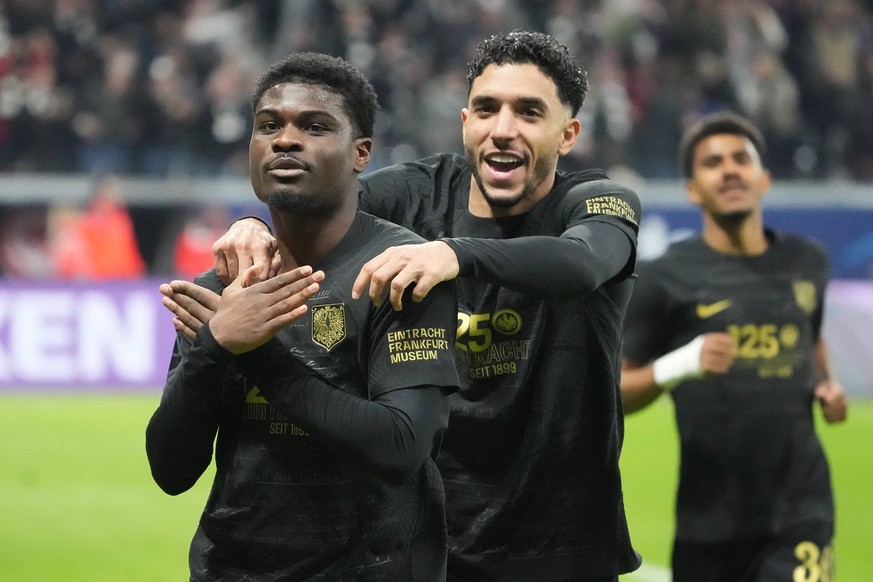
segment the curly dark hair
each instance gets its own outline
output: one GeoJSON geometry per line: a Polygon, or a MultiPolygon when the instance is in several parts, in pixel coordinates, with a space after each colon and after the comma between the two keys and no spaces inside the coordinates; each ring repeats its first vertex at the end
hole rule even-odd
{"type": "Polygon", "coordinates": [[[684,132],[680,142],[678,153],[680,169],[684,178],[690,178],[693,171],[694,151],[698,143],[705,138],[717,134],[729,134],[742,136],[749,139],[762,159],[767,149],[765,138],[757,127],[749,120],[731,111],[724,110],[702,116],[692,123],[684,132]]]}
{"type": "Polygon", "coordinates": [[[344,109],[355,126],[358,137],[372,137],[378,104],[375,89],[359,70],[343,59],[325,54],[313,52],[293,52],[284,59],[270,66],[268,70],[259,77],[251,99],[252,113],[256,111],[257,105],[265,92],[276,85],[286,83],[307,83],[322,86],[341,97],[344,105],[344,109]]]}
{"type": "Polygon", "coordinates": [[[568,48],[549,35],[544,33],[514,30],[494,35],[484,40],[478,45],[474,59],[467,64],[467,78],[468,96],[474,81],[489,64],[534,64],[556,84],[560,101],[571,108],[572,115],[576,116],[583,103],[588,91],[587,73],[577,65],[568,48]]]}

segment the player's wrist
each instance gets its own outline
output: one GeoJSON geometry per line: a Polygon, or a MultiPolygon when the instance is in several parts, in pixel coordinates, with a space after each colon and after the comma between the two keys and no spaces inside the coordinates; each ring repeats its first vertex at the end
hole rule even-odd
{"type": "Polygon", "coordinates": [[[701,356],[704,340],[704,335],[699,335],[690,342],[656,359],[653,365],[653,373],[655,384],[665,391],[670,391],[683,382],[687,380],[702,377],[701,356]]]}
{"type": "Polygon", "coordinates": [[[252,219],[256,223],[260,223],[266,231],[272,235],[272,230],[269,224],[263,219],[257,216],[252,215],[248,215],[236,219],[229,225],[226,230],[228,230],[234,225],[240,222],[245,221],[251,223],[252,219]]]}

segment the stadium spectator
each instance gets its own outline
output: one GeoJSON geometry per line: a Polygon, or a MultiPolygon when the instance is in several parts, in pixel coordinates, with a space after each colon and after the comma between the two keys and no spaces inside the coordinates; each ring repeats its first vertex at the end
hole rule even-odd
{"type": "MultiPolygon", "coordinates": [[[[742,91],[754,55],[769,54],[780,60],[799,91],[799,137],[771,143],[773,161],[786,160],[785,176],[856,176],[846,169],[850,152],[845,133],[852,129],[842,114],[842,97],[856,91],[862,75],[858,68],[873,36],[870,4],[854,0],[815,2],[628,0],[622,2],[520,1],[388,2],[201,0],[102,2],[95,0],[47,0],[40,2],[6,2],[0,15],[0,171],[113,171],[144,175],[245,174],[247,115],[239,106],[239,92],[268,61],[291,50],[314,50],[344,56],[368,75],[381,95],[384,112],[377,124],[381,147],[375,163],[413,159],[441,143],[462,150],[449,124],[439,125],[445,110],[434,102],[434,81],[446,78],[450,88],[463,56],[479,37],[515,27],[547,31],[590,62],[592,78],[610,80],[591,90],[591,120],[584,120],[578,161],[628,167],[645,178],[672,177],[672,164],[658,163],[665,149],[651,130],[673,116],[663,105],[675,96],[674,80],[681,83],[682,110],[691,109],[692,117],[723,107],[734,107],[730,97],[742,91]],[[798,146],[814,153],[801,163],[795,159],[798,146]],[[631,119],[621,119],[625,98],[632,103],[631,119]],[[650,73],[671,81],[662,83],[643,82],[650,73]],[[670,75],[659,69],[659,62],[669,62],[670,75]],[[113,130],[113,120],[125,123],[113,130]]],[[[865,117],[873,118],[873,102],[857,102],[865,117]]]]}
{"type": "Polygon", "coordinates": [[[761,200],[770,187],[770,176],[762,162],[765,141],[755,126],[738,115],[722,112],[698,119],[685,133],[678,152],[689,199],[702,211],[703,231],[698,235],[672,245],[662,257],[639,263],[639,277],[626,319],[621,389],[626,413],[637,412],[668,392],[674,401],[681,451],[672,569],[675,582],[734,582],[738,580],[791,580],[800,572],[816,572],[815,579],[833,579],[834,504],[827,461],[815,431],[812,407],[817,400],[828,423],[846,419],[847,399],[830,366],[821,332],[829,263],[823,250],[811,240],[765,228],[761,200]]]}
{"type": "Polygon", "coordinates": [[[13,278],[44,279],[54,277],[56,273],[49,240],[46,208],[40,204],[7,210],[0,217],[0,277],[13,278]]]}
{"type": "Polygon", "coordinates": [[[96,181],[95,190],[84,211],[76,209],[61,209],[54,213],[51,242],[57,277],[68,279],[90,279],[97,280],[134,278],[144,276],[146,266],[139,249],[132,221],[121,195],[120,182],[116,176],[106,176],[96,181]]]}
{"type": "MultiPolygon", "coordinates": [[[[587,78],[564,46],[545,34],[515,31],[492,36],[482,42],[467,69],[467,106],[461,111],[466,158],[446,153],[382,169],[362,177],[361,208],[414,230],[434,242],[390,249],[366,265],[353,289],[380,305],[387,298],[398,310],[410,304],[402,290],[413,285],[413,299],[420,300],[436,282],[457,279],[459,292],[457,351],[463,386],[452,402],[451,422],[436,461],[446,481],[446,509],[449,537],[449,580],[617,580],[618,575],[638,568],[640,558],[632,548],[625,518],[618,461],[624,433],[618,382],[620,334],[624,310],[631,293],[640,207],[635,192],[608,179],[603,171],[556,172],[558,160],[572,149],[581,129],[577,114],[587,94],[587,78]]],[[[274,242],[262,222],[247,220],[236,223],[216,244],[218,272],[230,278],[255,261],[268,265],[274,242]]]]}
{"type": "Polygon", "coordinates": [[[178,337],[163,395],[146,431],[146,448],[154,479],[167,493],[178,494],[191,488],[211,462],[214,444],[217,472],[189,554],[190,580],[402,580],[436,582],[445,579],[446,543],[443,485],[433,460],[449,415],[446,395],[459,386],[453,356],[455,302],[450,284],[440,285],[422,302],[409,301],[403,312],[350,298],[352,283],[362,265],[389,245],[422,242],[414,233],[359,211],[357,177],[369,161],[376,107],[376,93],[360,72],[341,59],[316,53],[293,53],[267,70],[257,83],[252,102],[254,125],[250,142],[251,183],[257,198],[267,205],[277,233],[282,262],[278,277],[257,285],[252,271],[226,288],[212,270],[190,282],[178,281],[160,286],[169,307],[193,297],[210,316],[193,340],[178,337]]]}
{"type": "Polygon", "coordinates": [[[210,269],[213,263],[212,252],[212,245],[225,231],[230,218],[228,212],[223,206],[211,205],[201,208],[190,209],[181,230],[175,240],[173,252],[173,269],[176,275],[191,280],[197,275],[210,269]]]}

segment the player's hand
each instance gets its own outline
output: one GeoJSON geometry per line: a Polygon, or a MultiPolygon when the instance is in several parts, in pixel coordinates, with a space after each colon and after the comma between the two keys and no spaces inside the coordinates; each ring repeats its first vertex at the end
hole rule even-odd
{"type": "Polygon", "coordinates": [[[263,281],[278,274],[280,263],[277,241],[270,233],[266,225],[257,219],[249,218],[236,221],[228,229],[213,245],[212,250],[215,270],[220,279],[227,285],[236,279],[240,273],[259,262],[263,265],[256,274],[256,281],[263,281]]]}
{"type": "Polygon", "coordinates": [[[700,368],[703,373],[707,373],[724,374],[729,370],[733,363],[737,354],[737,347],[735,342],[730,334],[721,332],[711,332],[704,335],[704,340],[700,354],[700,368]]]}
{"type": "Polygon", "coordinates": [[[828,423],[843,422],[847,417],[848,400],[845,393],[841,385],[837,382],[833,380],[827,380],[819,383],[816,387],[814,394],[821,406],[824,417],[828,423]]]}
{"type": "Polygon", "coordinates": [[[255,281],[260,265],[256,264],[241,274],[222,294],[214,314],[209,321],[210,329],[216,341],[227,350],[234,354],[245,353],[263,345],[281,329],[289,325],[304,315],[308,310],[306,303],[318,290],[325,276],[323,271],[314,272],[310,266],[303,266],[261,282],[255,281]]]}
{"type": "Polygon", "coordinates": [[[403,245],[389,248],[365,264],[359,273],[352,287],[352,298],[359,299],[369,287],[369,297],[376,306],[382,306],[384,292],[388,291],[389,301],[397,312],[402,309],[402,296],[407,287],[414,284],[412,299],[417,302],[422,300],[432,288],[441,282],[453,279],[460,273],[457,257],[449,245],[441,241],[425,242],[427,243],[403,245]]]}
{"type": "Polygon", "coordinates": [[[173,324],[175,329],[193,341],[199,328],[212,317],[221,296],[189,281],[175,280],[169,283],[161,284],[159,289],[163,296],[162,303],[168,310],[174,314],[173,324]]]}

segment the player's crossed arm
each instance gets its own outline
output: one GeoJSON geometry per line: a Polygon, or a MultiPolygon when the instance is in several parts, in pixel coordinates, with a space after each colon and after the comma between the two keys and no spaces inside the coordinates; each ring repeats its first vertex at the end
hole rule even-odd
{"type": "Polygon", "coordinates": [[[247,352],[265,343],[279,330],[303,316],[308,310],[306,303],[319,289],[320,282],[324,280],[324,271],[313,272],[311,267],[305,265],[262,282],[257,281],[263,265],[257,263],[245,271],[220,295],[191,282],[177,280],[160,286],[163,305],[174,314],[173,326],[189,338],[193,338],[201,327],[208,321],[213,335],[221,346],[235,354],[247,352]]]}

